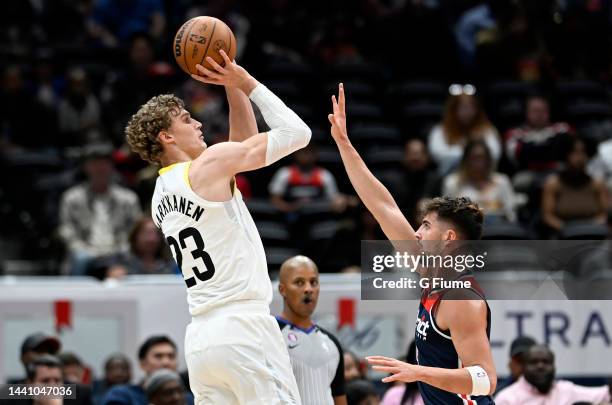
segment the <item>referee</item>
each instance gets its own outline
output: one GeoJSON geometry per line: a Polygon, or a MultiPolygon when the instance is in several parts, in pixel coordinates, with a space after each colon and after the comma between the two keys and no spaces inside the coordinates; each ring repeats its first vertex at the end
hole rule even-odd
{"type": "Polygon", "coordinates": [[[279,290],[284,302],[284,308],[281,316],[276,317],[279,323],[290,356],[292,367],[298,386],[303,405],[347,405],[345,390],[343,351],[339,342],[332,334],[312,322],[311,316],[316,307],[319,294],[319,275],[317,267],[310,258],[303,256],[295,256],[281,264],[279,290]]]}

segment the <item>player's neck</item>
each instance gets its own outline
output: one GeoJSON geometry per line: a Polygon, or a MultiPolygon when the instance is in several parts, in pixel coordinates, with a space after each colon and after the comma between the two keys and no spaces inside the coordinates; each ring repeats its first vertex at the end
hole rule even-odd
{"type": "Polygon", "coordinates": [[[303,329],[307,329],[311,327],[313,323],[310,317],[302,317],[297,314],[286,307],[282,312],[281,317],[288,321],[292,324],[298,327],[303,329]]]}
{"type": "Polygon", "coordinates": [[[166,167],[178,163],[185,162],[193,160],[188,154],[182,151],[174,152],[167,151],[161,156],[160,161],[161,167],[166,167]]]}

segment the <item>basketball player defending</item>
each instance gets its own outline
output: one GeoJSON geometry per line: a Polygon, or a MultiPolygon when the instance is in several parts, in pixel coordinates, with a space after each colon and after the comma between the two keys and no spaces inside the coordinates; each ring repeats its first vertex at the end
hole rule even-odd
{"type": "Polygon", "coordinates": [[[185,340],[185,351],[192,390],[197,404],[300,404],[299,392],[292,370],[289,356],[276,320],[269,313],[272,292],[263,245],[255,225],[235,185],[234,174],[267,166],[308,144],[311,136],[309,127],[274,94],[221,51],[225,64],[224,68],[207,58],[214,71],[198,65],[199,75],[191,75],[200,82],[225,86],[230,107],[230,141],[207,147],[201,130],[202,124],[190,116],[182,101],[173,95],[162,95],[152,98],[133,115],[126,128],[127,142],[144,160],[161,165],[152,201],[152,216],[155,223],[163,232],[185,280],[192,322],[188,325],[185,340]],[[258,107],[270,129],[267,133],[258,133],[249,97],[258,107]]]}
{"type": "MultiPolygon", "coordinates": [[[[490,310],[481,293],[475,290],[467,290],[470,299],[462,300],[443,299],[444,293],[425,291],[420,303],[417,329],[415,334],[418,366],[382,356],[372,356],[367,359],[374,369],[393,374],[383,379],[383,382],[417,382],[422,396],[426,404],[446,405],[453,404],[494,404],[490,396],[495,390],[497,379],[489,343],[490,321],[490,310]]],[[[388,190],[371,173],[349,140],[346,127],[344,86],[340,83],[338,99],[332,95],[333,114],[328,115],[331,126],[331,134],[339,149],[343,163],[353,186],[361,199],[377,220],[390,241],[421,241],[434,240],[450,243],[454,240],[469,240],[480,239],[483,215],[479,208],[467,198],[436,198],[426,206],[422,224],[416,232],[403,215],[388,190]]]]}

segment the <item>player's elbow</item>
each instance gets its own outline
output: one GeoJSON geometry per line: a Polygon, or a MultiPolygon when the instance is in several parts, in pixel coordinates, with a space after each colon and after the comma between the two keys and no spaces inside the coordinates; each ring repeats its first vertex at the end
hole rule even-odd
{"type": "Polygon", "coordinates": [[[306,124],[302,122],[301,125],[299,125],[294,128],[291,130],[295,131],[296,137],[299,141],[298,140],[298,145],[300,149],[306,147],[309,143],[311,139],[312,135],[312,131],[311,130],[306,124]]]}

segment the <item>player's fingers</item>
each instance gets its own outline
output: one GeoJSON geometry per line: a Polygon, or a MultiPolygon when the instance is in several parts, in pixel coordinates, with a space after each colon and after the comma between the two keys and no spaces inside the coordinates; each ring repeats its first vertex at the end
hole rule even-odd
{"type": "Polygon", "coordinates": [[[396,361],[396,359],[387,357],[385,356],[380,356],[374,355],[376,356],[366,356],[366,360],[381,360],[396,361]]]}
{"type": "Polygon", "coordinates": [[[200,74],[211,79],[218,79],[221,77],[218,73],[206,68],[203,66],[197,63],[196,68],[200,74]]]}
{"type": "Polygon", "coordinates": [[[339,86],[339,108],[342,113],[344,113],[345,109],[345,99],[344,88],[343,83],[340,83],[339,86]]]}
{"type": "Polygon", "coordinates": [[[191,74],[191,77],[196,80],[203,83],[212,84],[218,84],[218,81],[209,78],[204,76],[193,74],[191,74]]]}
{"type": "Polygon", "coordinates": [[[380,360],[376,360],[370,361],[369,359],[369,363],[374,366],[395,366],[398,364],[393,361],[378,359],[380,360]]]}
{"type": "Polygon", "coordinates": [[[397,367],[379,366],[375,366],[371,369],[378,371],[391,374],[399,373],[400,371],[397,367]]]}
{"type": "Polygon", "coordinates": [[[212,57],[208,56],[209,57],[206,57],[207,62],[213,67],[216,72],[220,74],[224,74],[226,73],[226,69],[217,63],[212,57]]]}
{"type": "Polygon", "coordinates": [[[228,66],[232,64],[232,62],[226,52],[222,49],[221,50],[220,48],[219,53],[222,57],[225,63],[225,66],[228,66]]]}
{"type": "Polygon", "coordinates": [[[332,102],[334,115],[338,114],[339,113],[338,104],[337,100],[335,95],[332,95],[332,102]]]}
{"type": "Polygon", "coordinates": [[[380,361],[392,362],[396,361],[395,359],[386,357],[384,356],[368,356],[367,355],[366,360],[372,364],[373,364],[380,361]]]}
{"type": "Polygon", "coordinates": [[[399,380],[399,373],[388,377],[383,378],[381,381],[385,383],[393,382],[399,380]]]}

